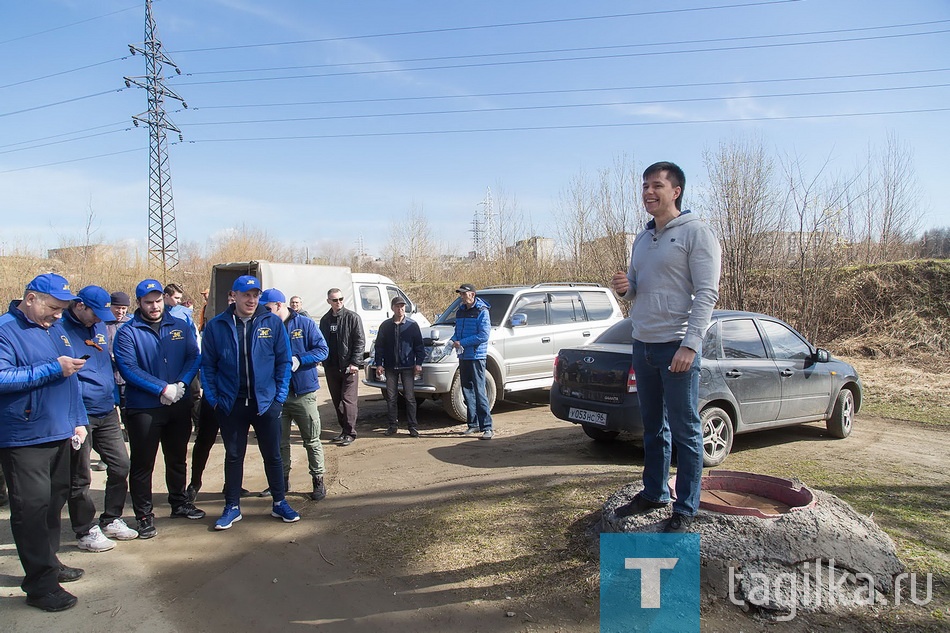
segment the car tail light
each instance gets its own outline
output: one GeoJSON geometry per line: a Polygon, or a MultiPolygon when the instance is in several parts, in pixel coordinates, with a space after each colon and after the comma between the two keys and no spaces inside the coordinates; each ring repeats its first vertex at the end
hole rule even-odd
{"type": "Polygon", "coordinates": [[[627,393],[635,393],[637,390],[636,377],[635,372],[632,366],[631,366],[628,373],[627,384],[627,393]]]}
{"type": "Polygon", "coordinates": [[[558,370],[560,363],[560,359],[561,361],[560,355],[557,355],[554,360],[553,368],[553,372],[554,382],[558,382],[558,370]]]}

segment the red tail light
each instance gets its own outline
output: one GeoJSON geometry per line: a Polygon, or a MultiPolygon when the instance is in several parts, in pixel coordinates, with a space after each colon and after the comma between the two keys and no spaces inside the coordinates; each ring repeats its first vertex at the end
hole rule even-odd
{"type": "Polygon", "coordinates": [[[553,371],[553,376],[556,383],[558,380],[558,370],[560,363],[560,355],[557,355],[554,360],[553,371]]]}
{"type": "Polygon", "coordinates": [[[627,393],[636,393],[637,389],[636,379],[635,372],[632,366],[631,366],[628,373],[627,386],[627,393]]]}

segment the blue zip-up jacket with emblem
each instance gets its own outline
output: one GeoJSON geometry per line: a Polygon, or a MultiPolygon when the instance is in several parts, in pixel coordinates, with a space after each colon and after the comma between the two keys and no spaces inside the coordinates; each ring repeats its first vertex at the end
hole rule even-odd
{"type": "Polygon", "coordinates": [[[469,309],[462,303],[456,313],[455,332],[451,340],[459,342],[463,348],[459,358],[463,360],[472,360],[485,359],[487,355],[487,344],[491,329],[489,310],[489,304],[476,296],[473,306],[469,309]]]}
{"type": "MultiPolygon", "coordinates": [[[[292,362],[289,337],[281,319],[260,304],[247,326],[251,336],[251,359],[254,382],[251,386],[257,403],[259,415],[265,413],[275,401],[282,404],[288,396],[292,362]]],[[[221,407],[224,412],[231,413],[239,391],[238,342],[236,325],[235,306],[231,305],[228,309],[208,321],[204,331],[202,342],[201,382],[207,402],[214,408],[221,407]]]]}
{"type": "Polygon", "coordinates": [[[60,322],[70,341],[74,358],[89,355],[84,366],[78,373],[83,402],[88,414],[99,417],[103,416],[114,410],[116,402],[116,388],[112,358],[109,347],[107,327],[101,322],[91,327],[85,327],[68,308],[64,313],[60,322]]]}
{"type": "Polygon", "coordinates": [[[190,397],[190,385],[198,370],[200,363],[200,356],[194,330],[184,321],[164,312],[157,334],[137,309],[131,320],[116,331],[113,352],[119,372],[126,381],[126,409],[148,409],[163,406],[159,397],[168,384],[183,382],[186,387],[185,398],[190,397]]]}
{"type": "Polygon", "coordinates": [[[77,426],[87,426],[88,422],[80,391],[78,373],[65,378],[58,360],[60,356],[74,356],[69,340],[59,322],[47,329],[30,321],[18,308],[20,299],[10,303],[9,311],[0,317],[0,448],[12,448],[65,440],[73,435],[77,426]]]}
{"type": "Polygon", "coordinates": [[[316,322],[311,318],[290,310],[290,316],[284,324],[289,337],[292,356],[296,356],[300,363],[297,371],[292,372],[290,382],[290,391],[292,395],[298,396],[313,392],[319,389],[317,364],[327,358],[329,353],[328,345],[316,322]]]}

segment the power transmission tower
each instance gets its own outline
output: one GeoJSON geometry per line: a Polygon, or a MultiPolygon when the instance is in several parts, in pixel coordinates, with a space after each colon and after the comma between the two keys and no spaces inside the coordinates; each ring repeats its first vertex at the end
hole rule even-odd
{"type": "Polygon", "coordinates": [[[500,248],[500,239],[497,232],[492,196],[490,187],[488,187],[484,201],[477,204],[484,207],[481,222],[479,219],[477,211],[474,223],[476,236],[475,239],[475,247],[478,254],[489,260],[494,260],[500,248]]]}
{"type": "Polygon", "coordinates": [[[148,97],[148,111],[132,117],[134,126],[144,123],[148,125],[150,136],[149,169],[149,260],[151,265],[162,272],[162,279],[166,279],[168,271],[174,269],[178,263],[178,241],[167,150],[166,129],[176,132],[183,141],[181,131],[166,116],[164,105],[165,97],[180,101],[183,107],[188,107],[182,98],[164,84],[163,65],[171,66],[180,76],[182,70],[163,53],[152,9],[152,0],[146,0],[146,15],[145,40],[142,46],[129,45],[131,55],[142,54],[146,61],[146,75],[139,77],[124,77],[127,88],[133,84],[146,90],[148,97]]]}

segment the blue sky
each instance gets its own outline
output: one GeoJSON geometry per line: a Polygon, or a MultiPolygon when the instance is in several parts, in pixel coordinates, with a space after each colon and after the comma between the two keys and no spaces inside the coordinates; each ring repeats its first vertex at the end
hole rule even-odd
{"type": "MultiPolygon", "coordinates": [[[[189,105],[166,102],[169,117],[182,130],[184,142],[169,134],[169,153],[179,241],[201,243],[231,226],[255,226],[296,248],[355,248],[360,237],[370,255],[381,252],[392,222],[421,207],[445,247],[460,253],[471,249],[471,221],[488,188],[506,195],[541,233],[552,233],[558,198],[581,172],[591,175],[625,155],[643,166],[660,159],[679,162],[694,185],[704,181],[703,152],[726,140],[757,136],[774,155],[798,155],[813,169],[829,160],[826,174],[855,173],[871,146],[880,147],[892,132],[914,153],[924,228],[950,226],[950,209],[941,189],[946,178],[950,117],[950,4],[944,0],[786,0],[686,0],[657,4],[610,1],[326,2],[297,0],[155,0],[154,11],[165,52],[184,73],[166,81],[189,105]]],[[[131,125],[131,117],[147,109],[145,90],[124,87],[123,76],[145,75],[144,58],[128,51],[144,39],[144,1],[33,0],[0,4],[0,250],[44,246],[80,239],[92,209],[100,240],[146,242],[148,223],[148,131],[131,125]]]]}

